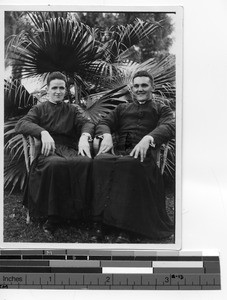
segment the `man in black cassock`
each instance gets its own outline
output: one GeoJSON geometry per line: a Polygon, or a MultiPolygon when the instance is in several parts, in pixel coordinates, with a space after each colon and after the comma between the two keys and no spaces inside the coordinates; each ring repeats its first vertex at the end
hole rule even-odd
{"type": "Polygon", "coordinates": [[[118,105],[116,109],[110,112],[105,118],[101,120],[96,129],[96,136],[102,138],[102,140],[99,151],[93,162],[93,188],[92,211],[94,221],[93,237],[94,241],[99,241],[103,235],[103,223],[120,229],[116,242],[126,242],[130,241],[128,234],[131,233],[148,237],[152,239],[160,239],[168,237],[173,233],[174,226],[167,215],[165,203],[165,195],[162,176],[154,158],[156,150],[163,143],[174,137],[175,131],[175,123],[172,110],[167,106],[153,99],[152,91],[154,90],[153,78],[148,72],[140,71],[134,75],[132,91],[136,99],[131,103],[126,103],[118,105]],[[112,134],[114,133],[117,137],[117,145],[113,146],[112,134]]]}
{"type": "Polygon", "coordinates": [[[49,95],[49,101],[44,102],[31,108],[27,115],[20,119],[16,126],[16,132],[35,137],[42,142],[41,152],[33,162],[30,169],[24,201],[24,205],[28,207],[31,217],[46,217],[47,219],[43,227],[45,232],[53,233],[59,224],[64,219],[79,219],[87,205],[87,199],[89,196],[89,180],[91,164],[92,161],[89,146],[89,140],[93,134],[94,128],[94,124],[89,120],[82,116],[77,107],[63,101],[66,90],[66,78],[61,72],[52,72],[47,79],[47,91],[49,95]],[[80,136],[79,143],[76,137],[80,136]]]}

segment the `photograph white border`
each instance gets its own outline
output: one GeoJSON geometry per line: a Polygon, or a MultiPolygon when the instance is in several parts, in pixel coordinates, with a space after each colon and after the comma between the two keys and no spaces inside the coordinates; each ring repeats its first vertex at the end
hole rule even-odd
{"type": "MultiPolygon", "coordinates": [[[[55,243],[7,243],[3,241],[3,219],[4,215],[3,206],[3,180],[1,180],[1,184],[2,192],[0,202],[1,223],[0,232],[0,248],[9,249],[35,249],[33,248],[42,249],[93,249],[102,250],[106,249],[127,250],[135,250],[139,249],[144,250],[181,250],[182,218],[182,183],[181,179],[182,167],[182,115],[183,93],[183,12],[183,8],[180,6],[157,6],[127,7],[121,6],[116,7],[106,6],[76,6],[72,5],[68,6],[54,5],[48,5],[36,6],[32,5],[8,6],[1,6],[0,16],[1,24],[1,36],[4,37],[4,11],[10,10],[15,11],[51,11],[55,10],[64,11],[123,11],[154,12],[165,12],[176,13],[176,20],[175,29],[176,39],[175,43],[176,55],[176,122],[177,126],[176,133],[176,172],[175,215],[175,244],[95,244],[55,243]]],[[[2,38],[1,56],[1,74],[4,74],[4,38],[2,38]]],[[[0,90],[3,99],[4,95],[3,84],[1,85],[0,90]]],[[[1,115],[1,124],[3,124],[4,116],[1,115]]],[[[4,112],[3,107],[1,107],[2,115],[4,112]]],[[[3,149],[1,149],[2,153],[2,157],[4,157],[3,149]]],[[[3,173],[3,163],[2,165],[2,175],[3,173]]],[[[3,144],[3,136],[2,138],[2,146],[3,144]]],[[[0,105],[3,105],[3,100],[0,105]]],[[[1,82],[3,82],[3,77],[1,82]]]]}

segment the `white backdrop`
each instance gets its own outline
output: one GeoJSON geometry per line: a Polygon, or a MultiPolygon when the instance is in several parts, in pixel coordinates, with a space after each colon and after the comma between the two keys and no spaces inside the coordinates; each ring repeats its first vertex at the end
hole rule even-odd
{"type": "MultiPolygon", "coordinates": [[[[64,291],[0,290],[0,296],[1,300],[21,299],[26,300],[40,299],[44,300],[68,298],[68,300],[75,299],[106,299],[110,300],[125,297],[132,300],[140,297],[144,299],[201,299],[227,299],[227,244],[226,240],[227,222],[227,160],[226,156],[227,138],[226,132],[227,128],[227,43],[226,26],[227,0],[192,0],[188,1],[178,0],[161,1],[141,0],[136,2],[131,0],[89,1],[70,1],[64,0],[64,4],[91,5],[126,6],[134,6],[137,10],[139,6],[172,5],[180,5],[184,7],[184,47],[183,72],[184,76],[183,83],[183,148],[182,197],[183,221],[182,238],[183,250],[220,250],[222,290],[218,291],[85,291],[64,291]]],[[[45,4],[63,4],[59,1],[17,1],[6,1],[0,0],[0,4],[45,4]]]]}

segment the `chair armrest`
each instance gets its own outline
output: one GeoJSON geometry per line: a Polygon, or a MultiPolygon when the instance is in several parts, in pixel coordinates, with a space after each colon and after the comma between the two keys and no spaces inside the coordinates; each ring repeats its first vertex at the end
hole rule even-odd
{"type": "Polygon", "coordinates": [[[164,143],[163,159],[162,165],[161,168],[161,174],[165,173],[164,172],[165,167],[166,165],[167,159],[169,148],[169,143],[168,141],[165,145],[164,143]]]}
{"type": "Polygon", "coordinates": [[[23,135],[21,135],[23,144],[23,147],[25,162],[27,172],[29,172],[30,161],[29,156],[28,144],[27,137],[23,135]]]}
{"type": "Polygon", "coordinates": [[[22,135],[23,146],[25,161],[27,171],[29,172],[30,166],[33,161],[35,158],[39,153],[41,149],[41,141],[35,137],[22,135]]]}
{"type": "Polygon", "coordinates": [[[41,140],[38,139],[34,137],[30,136],[29,136],[30,150],[29,149],[30,153],[30,165],[32,162],[40,152],[41,150],[41,144],[42,146],[41,140]]]}
{"type": "Polygon", "coordinates": [[[169,147],[169,142],[167,142],[163,144],[156,150],[156,161],[159,168],[160,168],[161,174],[163,174],[166,166],[167,159],[169,147]]]}

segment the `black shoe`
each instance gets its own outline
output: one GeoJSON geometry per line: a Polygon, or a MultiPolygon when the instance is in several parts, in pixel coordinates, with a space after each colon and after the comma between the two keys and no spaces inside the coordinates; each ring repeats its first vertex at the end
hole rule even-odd
{"type": "Polygon", "coordinates": [[[104,238],[103,227],[101,223],[99,222],[94,222],[92,227],[91,234],[91,239],[90,237],[91,242],[97,242],[95,243],[102,242],[104,238]]]}
{"type": "Polygon", "coordinates": [[[58,228],[58,224],[57,222],[53,222],[48,219],[43,225],[43,231],[46,233],[50,234],[54,234],[54,233],[57,229],[58,228]]]}
{"type": "Polygon", "coordinates": [[[117,237],[115,242],[118,243],[130,243],[130,239],[129,235],[124,232],[120,232],[118,236],[117,237]]]}

